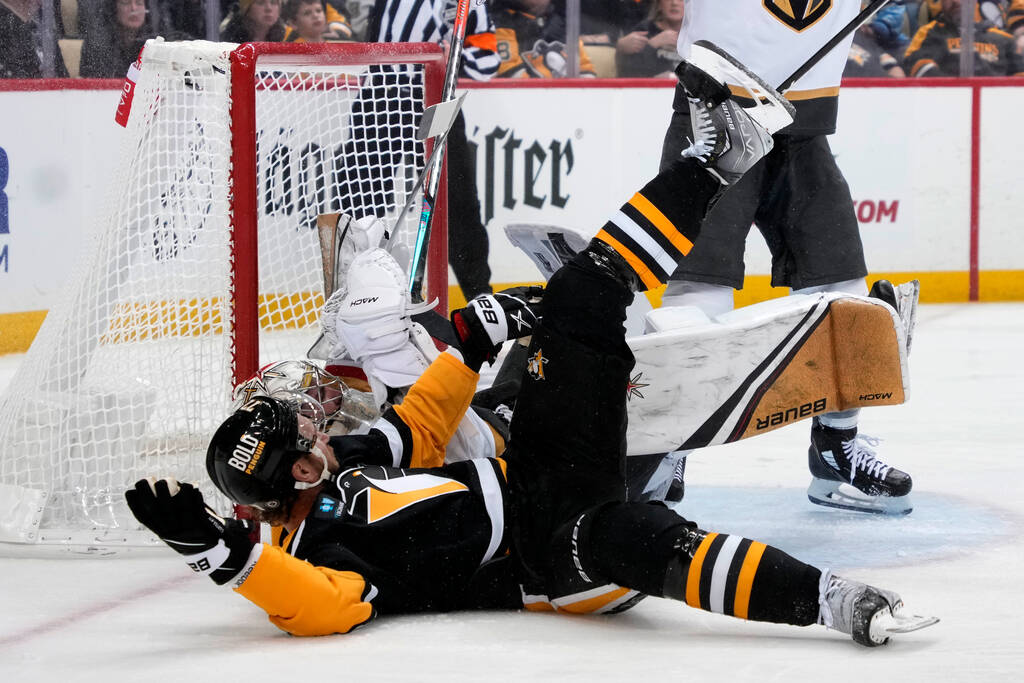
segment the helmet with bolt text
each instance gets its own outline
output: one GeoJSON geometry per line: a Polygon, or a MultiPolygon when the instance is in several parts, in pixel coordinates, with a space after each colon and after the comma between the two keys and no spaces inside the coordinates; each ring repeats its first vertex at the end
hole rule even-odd
{"type": "Polygon", "coordinates": [[[217,488],[235,503],[266,509],[276,509],[296,496],[295,483],[291,470],[296,460],[311,450],[316,438],[316,429],[312,422],[306,421],[304,426],[300,424],[298,412],[291,402],[267,396],[257,396],[246,403],[225,420],[215,433],[208,448],[206,462],[207,471],[217,488]]]}

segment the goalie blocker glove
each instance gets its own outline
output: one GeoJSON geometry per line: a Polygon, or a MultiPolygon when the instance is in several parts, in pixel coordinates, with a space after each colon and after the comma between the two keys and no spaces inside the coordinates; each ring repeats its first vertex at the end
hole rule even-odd
{"type": "Polygon", "coordinates": [[[477,371],[484,361],[493,362],[504,342],[532,335],[534,327],[538,321],[539,304],[544,290],[540,287],[518,287],[493,294],[482,294],[472,299],[465,308],[455,310],[450,316],[466,365],[477,371]]]}
{"type": "Polygon", "coordinates": [[[185,557],[187,563],[195,572],[207,575],[220,586],[233,579],[245,566],[255,543],[252,539],[253,523],[248,520],[223,519],[204,503],[201,492],[191,484],[178,482],[170,478],[156,480],[151,477],[137,481],[125,494],[126,501],[135,518],[152,531],[167,545],[185,557]]]}

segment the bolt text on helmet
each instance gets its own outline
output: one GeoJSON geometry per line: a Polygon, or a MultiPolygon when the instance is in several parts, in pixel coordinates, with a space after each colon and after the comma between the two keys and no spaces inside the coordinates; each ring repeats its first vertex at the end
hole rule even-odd
{"type": "Polygon", "coordinates": [[[234,449],[231,456],[228,461],[229,465],[247,474],[251,474],[253,469],[258,462],[261,456],[265,446],[265,442],[259,440],[255,437],[249,434],[242,434],[239,439],[239,443],[234,449]]]}

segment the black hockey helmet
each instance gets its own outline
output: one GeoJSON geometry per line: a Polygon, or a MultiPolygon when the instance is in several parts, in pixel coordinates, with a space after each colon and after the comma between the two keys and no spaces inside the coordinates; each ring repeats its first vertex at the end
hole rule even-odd
{"type": "Polygon", "coordinates": [[[218,489],[236,503],[267,509],[277,509],[295,495],[295,481],[290,470],[296,460],[311,450],[316,437],[315,428],[312,434],[301,434],[297,409],[290,402],[267,396],[259,396],[249,401],[231,415],[216,431],[207,450],[206,466],[209,475],[218,489]]]}

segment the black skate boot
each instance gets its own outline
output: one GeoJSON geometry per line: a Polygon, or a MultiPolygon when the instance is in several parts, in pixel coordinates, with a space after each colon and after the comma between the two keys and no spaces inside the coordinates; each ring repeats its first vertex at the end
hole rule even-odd
{"type": "Polygon", "coordinates": [[[687,456],[690,451],[676,451],[665,454],[631,455],[626,458],[627,488],[628,500],[635,502],[662,501],[670,505],[682,501],[685,493],[685,485],[684,476],[687,456]]]}
{"type": "Polygon", "coordinates": [[[911,476],[878,460],[872,446],[877,445],[877,439],[857,434],[857,428],[841,429],[824,426],[818,418],[814,418],[808,455],[809,468],[813,478],[807,492],[810,501],[820,505],[852,510],[885,514],[909,514],[913,509],[909,496],[912,486],[911,476]],[[855,488],[856,492],[840,490],[842,483],[855,488]]]}
{"type": "Polygon", "coordinates": [[[822,575],[820,586],[818,623],[851,636],[853,640],[868,647],[876,647],[887,643],[892,634],[911,632],[937,623],[939,618],[904,614],[902,600],[897,593],[834,576],[826,569],[822,575]]]}

